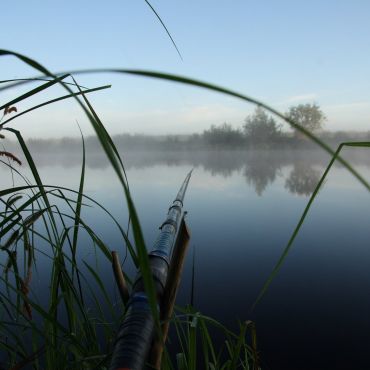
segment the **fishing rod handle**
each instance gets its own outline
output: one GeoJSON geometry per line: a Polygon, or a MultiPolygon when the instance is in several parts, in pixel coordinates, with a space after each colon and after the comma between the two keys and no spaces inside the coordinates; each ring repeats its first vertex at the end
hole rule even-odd
{"type": "MultiPolygon", "coordinates": [[[[145,364],[152,342],[154,334],[154,319],[145,293],[145,289],[140,272],[135,281],[133,289],[133,294],[128,304],[128,309],[123,322],[118,333],[112,357],[110,370],[142,370],[145,364]]],[[[179,222],[181,222],[183,201],[192,171],[190,171],[182,185],[173,203],[168,212],[166,220],[161,227],[161,231],[156,241],[153,249],[149,255],[151,271],[153,276],[158,301],[160,301],[163,294],[164,287],[166,283],[169,264],[178,229],[179,222]]]]}
{"type": "Polygon", "coordinates": [[[152,342],[154,330],[154,319],[145,293],[140,292],[135,294],[130,300],[130,304],[124,320],[119,330],[113,352],[110,368],[110,370],[143,370],[152,342]]]}
{"type": "MultiPolygon", "coordinates": [[[[118,333],[111,362],[110,370],[141,370],[143,369],[151,347],[155,329],[155,323],[145,290],[144,283],[139,272],[134,284],[132,296],[129,301],[126,315],[118,333]]],[[[166,277],[168,272],[168,262],[162,257],[149,254],[150,269],[152,273],[158,300],[162,297],[166,281],[166,277]]]]}

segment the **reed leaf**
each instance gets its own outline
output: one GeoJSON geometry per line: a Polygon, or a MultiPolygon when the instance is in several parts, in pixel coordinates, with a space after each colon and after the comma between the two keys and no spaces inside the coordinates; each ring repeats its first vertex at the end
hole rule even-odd
{"type": "Polygon", "coordinates": [[[153,7],[148,0],[144,0],[146,3],[150,8],[157,18],[166,32],[176,50],[181,60],[183,60],[182,56],[174,40],[166,26],[159,15],[153,7]]]}
{"type": "MultiPolygon", "coordinates": [[[[47,82],[46,83],[31,90],[26,93],[21,95],[14,99],[9,101],[6,103],[2,105],[0,105],[0,110],[13,105],[34,95],[37,94],[42,91],[45,90],[58,83],[67,77],[68,77],[68,74],[66,74],[47,82]]],[[[1,56],[1,52],[0,50],[0,54],[1,56]]]]}
{"type": "Polygon", "coordinates": [[[351,147],[370,147],[370,142],[348,142],[346,143],[341,143],[334,154],[324,172],[310,197],[296,226],[292,233],[288,242],[274,267],[264,284],[255,301],[252,306],[252,310],[254,310],[256,306],[260,301],[266,292],[273,280],[276,276],[280,270],[297,236],[312,205],[318,194],[320,189],[324,183],[327,176],[334,163],[339,157],[339,153],[341,152],[342,148],[346,146],[351,147]]]}
{"type": "MultiPolygon", "coordinates": [[[[75,92],[77,93],[73,93],[49,100],[45,102],[34,106],[17,114],[6,120],[0,124],[0,129],[10,122],[11,121],[23,115],[40,108],[57,102],[78,96],[82,94],[81,92],[75,92]]],[[[106,89],[111,88],[111,85],[105,85],[99,87],[85,90],[84,93],[87,94],[98,91],[106,89]]]]}

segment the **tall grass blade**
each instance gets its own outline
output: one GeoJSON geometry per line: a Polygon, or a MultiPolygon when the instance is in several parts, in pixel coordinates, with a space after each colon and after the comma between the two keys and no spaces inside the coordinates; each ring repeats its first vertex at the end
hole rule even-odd
{"type": "Polygon", "coordinates": [[[233,370],[237,369],[239,364],[238,363],[240,359],[240,354],[241,350],[245,345],[245,336],[247,328],[247,325],[244,323],[240,325],[240,333],[236,343],[237,344],[233,346],[233,348],[231,352],[231,361],[229,369],[233,370]]]}
{"type": "Polygon", "coordinates": [[[196,313],[191,320],[188,328],[189,332],[188,353],[188,366],[189,370],[194,370],[196,369],[197,359],[197,333],[198,321],[198,317],[197,313],[196,313]]]}
{"type": "Polygon", "coordinates": [[[19,362],[14,366],[9,369],[10,370],[20,370],[31,364],[39,357],[45,352],[45,346],[42,346],[41,348],[29,355],[23,360],[19,362]]]}
{"type": "MultiPolygon", "coordinates": [[[[17,79],[0,80],[0,84],[13,82],[30,83],[28,82],[40,81],[45,82],[52,81],[52,80],[45,78],[15,78],[17,79]]],[[[63,82],[67,85],[75,86],[75,84],[70,82],[63,82]]],[[[81,85],[80,84],[81,88],[88,89],[87,87],[81,85]]]]}
{"type": "MultiPolygon", "coordinates": [[[[85,171],[86,160],[85,145],[84,137],[80,127],[79,127],[82,143],[82,162],[80,180],[76,205],[76,208],[74,212],[75,219],[74,224],[73,234],[72,249],[72,260],[75,265],[76,263],[76,256],[78,237],[80,220],[81,212],[82,201],[84,189],[85,171]]],[[[76,270],[77,274],[77,278],[79,287],[82,304],[84,304],[82,290],[78,270],[76,270]]],[[[73,267],[72,274],[72,282],[73,278],[75,269],[73,267]]]]}
{"type": "Polygon", "coordinates": [[[93,108],[84,94],[81,95],[89,108],[90,112],[86,111],[98,137],[110,161],[118,176],[123,187],[126,198],[127,204],[132,222],[133,233],[141,272],[149,304],[158,330],[160,330],[159,317],[156,296],[156,292],[152,275],[149,263],[149,259],[140,224],[127,184],[121,171],[122,167],[121,168],[122,163],[117,155],[118,153],[111,139],[93,108]]]}
{"type": "MultiPolygon", "coordinates": [[[[23,115],[32,111],[50,104],[70,98],[83,94],[81,92],[77,92],[75,93],[69,94],[53,99],[37,105],[33,107],[21,112],[16,115],[13,116],[0,124],[0,129],[5,125],[11,121],[23,115]]],[[[109,88],[112,86],[110,85],[105,85],[103,86],[86,90],[83,92],[86,94],[98,91],[109,88]]]]}
{"type": "MultiPolygon", "coordinates": [[[[108,73],[121,73],[153,78],[170,81],[203,88],[237,98],[261,107],[267,111],[280,118],[314,142],[332,156],[336,153],[325,143],[305,128],[297,124],[291,119],[270,106],[258,100],[223,87],[202,81],[189,78],[182,76],[152,71],[109,68],[102,68],[98,69],[90,69],[69,71],[68,74],[108,73]]],[[[61,75],[67,72],[59,72],[54,75],[44,67],[34,60],[23,55],[8,50],[0,49],[0,56],[13,55],[42,73],[50,77],[56,78],[56,75],[61,75]]],[[[370,186],[364,178],[339,156],[338,156],[337,160],[345,167],[370,191],[370,186]]],[[[77,100],[91,121],[91,117],[86,109],[81,104],[76,97],[77,100]]],[[[0,91],[14,87],[11,85],[1,88],[0,91]]],[[[69,92],[73,92],[61,81],[60,82],[69,92]]]]}
{"type": "Polygon", "coordinates": [[[13,105],[34,95],[40,92],[49,88],[57,83],[61,82],[61,81],[67,77],[68,77],[68,73],[59,77],[57,77],[53,80],[49,81],[46,83],[31,90],[24,94],[23,94],[16,98],[0,106],[0,110],[13,105]]]}
{"type": "Polygon", "coordinates": [[[286,258],[302,226],[310,208],[317,195],[327,176],[334,163],[339,157],[340,152],[344,146],[355,147],[370,147],[370,142],[349,142],[347,143],[341,143],[334,154],[320,179],[313,192],[288,242],[286,246],[269,276],[263,286],[255,301],[252,306],[251,310],[255,310],[254,309],[266,292],[274,278],[275,278],[282,266],[282,265],[286,258]]]}
{"type": "MultiPolygon", "coordinates": [[[[135,75],[160,79],[202,88],[217,92],[240,99],[246,102],[259,106],[269,112],[285,121],[293,128],[307,137],[332,156],[336,153],[331,148],[331,147],[303,127],[297,124],[291,119],[270,106],[258,100],[223,87],[198,80],[193,79],[182,76],[170,74],[151,71],[139,70],[108,68],[103,68],[99,69],[91,69],[68,71],[69,74],[107,73],[118,73],[135,75]]],[[[367,181],[344,160],[339,155],[337,160],[361,182],[370,191],[370,186],[367,181]]],[[[7,51],[7,55],[18,54],[7,51]]],[[[56,75],[60,75],[67,72],[60,72],[56,75]]],[[[0,50],[0,56],[4,51],[0,50]]],[[[12,87],[11,85],[3,89],[12,87]]]]}
{"type": "Polygon", "coordinates": [[[161,24],[165,30],[175,48],[181,60],[183,60],[182,56],[175,42],[166,26],[159,15],[153,7],[148,0],[144,0],[150,8],[160,22],[161,24]]]}

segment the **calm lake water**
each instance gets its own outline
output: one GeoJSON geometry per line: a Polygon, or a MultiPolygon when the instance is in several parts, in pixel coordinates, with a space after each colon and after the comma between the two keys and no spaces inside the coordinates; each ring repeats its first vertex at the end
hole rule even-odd
{"type": "MultiPolygon", "coordinates": [[[[367,353],[370,345],[370,193],[340,165],[334,167],[313,205],[285,263],[264,297],[252,313],[251,307],[265,281],[283,250],[301,215],[311,193],[329,161],[327,156],[319,152],[277,151],[207,151],[188,153],[169,152],[129,153],[124,158],[131,190],[142,225],[148,248],[152,245],[167,211],[188,171],[195,167],[184,202],[188,214],[187,219],[192,235],[177,304],[184,305],[190,302],[192,256],[195,250],[195,307],[204,314],[214,317],[231,328],[237,328],[238,320],[255,320],[263,369],[369,369],[370,365],[367,353]]],[[[85,193],[100,202],[125,226],[127,222],[127,213],[123,193],[113,172],[102,155],[89,153],[85,193]]],[[[77,189],[80,167],[80,158],[73,155],[40,155],[36,157],[44,183],[63,185],[77,189]]],[[[119,251],[123,260],[124,252],[119,233],[108,217],[95,208],[85,210],[84,217],[111,248],[119,251]]],[[[345,150],[343,155],[370,182],[370,151],[363,150],[345,150]]],[[[115,290],[109,265],[99,266],[110,292],[115,290]]],[[[9,170],[0,167],[0,188],[12,186],[9,170]]],[[[90,242],[85,238],[86,245],[81,253],[81,259],[94,255],[90,242]]],[[[133,275],[132,266],[128,260],[124,269],[133,275]]],[[[47,273],[40,270],[38,280],[42,275],[47,273]]]]}

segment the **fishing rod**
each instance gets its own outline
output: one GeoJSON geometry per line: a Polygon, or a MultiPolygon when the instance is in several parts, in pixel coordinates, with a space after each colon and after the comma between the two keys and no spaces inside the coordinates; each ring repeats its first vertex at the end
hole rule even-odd
{"type": "MultiPolygon", "coordinates": [[[[151,347],[155,331],[155,324],[154,319],[145,290],[143,280],[139,270],[138,274],[133,285],[132,292],[128,303],[126,315],[117,335],[109,370],[139,370],[143,369],[151,347]]],[[[165,288],[173,250],[175,245],[181,237],[180,232],[184,217],[183,206],[183,202],[192,172],[192,169],[186,177],[175,199],[169,209],[166,219],[160,228],[160,232],[151,251],[148,255],[151,270],[155,285],[158,302],[161,302],[165,288]]]]}

